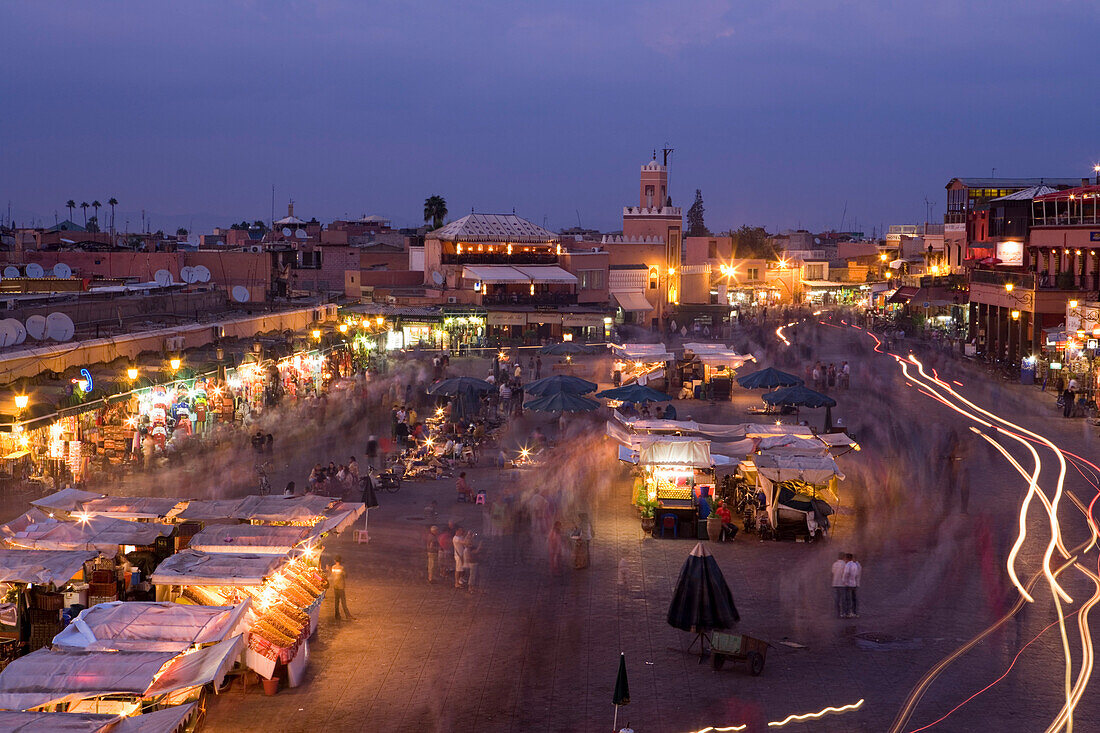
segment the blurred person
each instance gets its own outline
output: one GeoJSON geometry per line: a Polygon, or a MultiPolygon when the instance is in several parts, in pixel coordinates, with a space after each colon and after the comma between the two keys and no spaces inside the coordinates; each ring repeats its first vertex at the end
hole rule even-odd
{"type": "Polygon", "coordinates": [[[482,544],[476,533],[469,533],[464,539],[463,564],[466,574],[466,583],[467,591],[472,593],[478,582],[480,576],[479,572],[482,549],[482,544]]]}
{"type": "Polygon", "coordinates": [[[466,583],[465,570],[466,572],[465,559],[465,555],[467,544],[467,532],[464,527],[458,526],[455,530],[452,540],[454,563],[454,588],[462,588],[466,583]]]}
{"type": "Polygon", "coordinates": [[[456,490],[459,496],[464,497],[467,502],[473,502],[474,498],[474,493],[472,489],[469,485],[466,479],[466,472],[464,471],[459,473],[459,477],[456,481],[456,490]]]}
{"type": "Polygon", "coordinates": [[[442,579],[448,577],[453,573],[454,567],[453,558],[454,554],[453,539],[455,531],[455,525],[454,521],[449,521],[447,527],[439,529],[438,542],[440,547],[439,566],[439,578],[442,579]]]}
{"type": "Polygon", "coordinates": [[[330,586],[333,592],[335,619],[340,621],[341,617],[340,613],[342,608],[347,619],[355,620],[348,609],[346,599],[346,571],[342,563],[342,557],[336,554],[332,565],[329,569],[330,586]]]}
{"type": "Polygon", "coordinates": [[[848,612],[846,618],[859,618],[858,592],[861,582],[861,577],[862,567],[853,554],[849,553],[846,556],[846,561],[843,578],[847,593],[848,612]]]}
{"type": "Polygon", "coordinates": [[[844,575],[847,559],[846,553],[840,552],[836,561],[832,564],[831,569],[832,586],[833,590],[835,607],[837,618],[847,618],[849,613],[849,608],[847,590],[845,582],[844,575]]]}
{"type": "Polygon", "coordinates": [[[296,488],[294,481],[289,481],[284,489],[283,496],[294,496],[296,488]]]}
{"type": "Polygon", "coordinates": [[[427,571],[427,580],[430,584],[434,584],[439,571],[438,568],[439,555],[441,551],[439,540],[439,527],[433,524],[429,529],[428,535],[426,539],[427,571]]]}
{"type": "Polygon", "coordinates": [[[591,522],[587,513],[580,513],[578,524],[571,535],[574,542],[573,555],[573,565],[575,569],[583,569],[588,567],[590,562],[590,545],[594,534],[591,522]]]}
{"type": "Polygon", "coordinates": [[[560,521],[555,521],[552,526],[548,535],[547,542],[548,555],[550,570],[552,576],[562,576],[562,556],[564,549],[563,545],[562,526],[560,521]]]}

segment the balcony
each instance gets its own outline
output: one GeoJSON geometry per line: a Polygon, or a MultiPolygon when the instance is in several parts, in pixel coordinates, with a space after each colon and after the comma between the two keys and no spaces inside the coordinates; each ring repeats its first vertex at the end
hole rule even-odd
{"type": "Polygon", "coordinates": [[[482,306],[499,305],[511,305],[515,306],[534,305],[564,306],[577,304],[577,295],[573,293],[538,293],[532,294],[510,293],[486,294],[482,296],[481,301],[482,306]]]}
{"type": "Polygon", "coordinates": [[[517,252],[510,255],[505,253],[484,253],[442,254],[441,260],[443,265],[551,265],[558,264],[558,256],[553,252],[517,252]]]}
{"type": "Polygon", "coordinates": [[[1020,273],[1004,271],[974,269],[970,274],[970,282],[1003,287],[1007,284],[1012,284],[1013,288],[1017,288],[1029,290],[1034,290],[1036,286],[1036,279],[1033,273],[1020,273]]]}

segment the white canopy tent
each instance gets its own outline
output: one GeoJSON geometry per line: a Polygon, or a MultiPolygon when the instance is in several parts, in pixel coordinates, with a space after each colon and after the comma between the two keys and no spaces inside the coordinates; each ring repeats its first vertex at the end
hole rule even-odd
{"type": "Polygon", "coordinates": [[[270,554],[284,556],[298,545],[314,536],[314,528],[306,526],[277,526],[238,524],[236,525],[212,525],[201,530],[191,538],[188,547],[199,552],[220,553],[241,553],[270,554]]]}
{"type": "Polygon", "coordinates": [[[98,552],[82,550],[40,550],[0,549],[0,582],[51,584],[60,586],[68,582],[81,571],[85,562],[98,556],[98,552]]]}
{"type": "Polygon", "coordinates": [[[674,355],[668,352],[666,345],[659,343],[655,344],[643,343],[627,343],[622,345],[611,344],[613,353],[625,360],[644,363],[668,362],[674,360],[674,355]]]}
{"type": "Polygon", "coordinates": [[[274,574],[285,561],[285,556],[265,554],[208,553],[188,549],[164,559],[150,578],[154,585],[234,585],[239,586],[262,585],[265,579],[274,574]]]}
{"type": "Polygon", "coordinates": [[[69,512],[73,511],[83,503],[92,499],[103,498],[103,494],[70,488],[66,488],[48,496],[31,501],[31,504],[48,512],[53,511],[69,512]]]}
{"type": "Polygon", "coordinates": [[[123,497],[108,496],[85,501],[80,505],[79,512],[89,516],[104,516],[122,519],[162,519],[174,516],[186,501],[185,499],[156,497],[123,497]]]}
{"type": "Polygon", "coordinates": [[[244,648],[244,636],[236,636],[192,653],[132,651],[82,651],[51,649],[41,649],[11,662],[0,674],[0,710],[26,710],[51,704],[70,702],[109,695],[129,695],[146,698],[199,686],[212,682],[219,684],[244,648]]]}
{"type": "Polygon", "coordinates": [[[22,733],[176,733],[194,711],[197,703],[189,703],[129,717],[109,714],[27,711],[0,711],[0,730],[22,733]]]}
{"type": "Polygon", "coordinates": [[[640,450],[639,465],[669,465],[696,468],[711,468],[714,464],[710,451],[710,442],[705,440],[697,440],[673,437],[664,437],[645,446],[640,450]]]}
{"type": "Polygon", "coordinates": [[[54,646],[66,649],[93,651],[163,651],[182,652],[193,646],[217,643],[247,631],[246,612],[251,602],[242,603],[235,606],[196,606],[173,603],[139,602],[113,602],[100,604],[82,611],[74,621],[53,639],[54,646]]]}
{"type": "Polygon", "coordinates": [[[52,522],[28,526],[25,530],[18,532],[7,539],[8,545],[28,549],[59,550],[92,550],[114,557],[122,545],[153,545],[157,538],[171,535],[174,530],[173,526],[165,524],[131,521],[106,517],[93,517],[86,521],[64,522],[52,522]]]}
{"type": "Polygon", "coordinates": [[[768,496],[768,504],[767,509],[770,520],[775,527],[777,508],[775,485],[784,481],[801,480],[809,484],[822,485],[830,482],[835,478],[843,481],[845,477],[831,456],[813,456],[799,455],[773,450],[752,456],[752,464],[757,472],[760,485],[768,496]]]}

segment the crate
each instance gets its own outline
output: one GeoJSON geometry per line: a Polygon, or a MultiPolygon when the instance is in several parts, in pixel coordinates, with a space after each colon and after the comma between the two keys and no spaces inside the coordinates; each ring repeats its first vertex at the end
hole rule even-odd
{"type": "Polygon", "coordinates": [[[88,590],[88,595],[89,597],[117,596],[117,584],[113,582],[109,583],[90,583],[88,590]]]}
{"type": "Polygon", "coordinates": [[[58,623],[60,620],[60,609],[54,610],[34,608],[28,608],[26,612],[28,619],[32,625],[39,624],[58,623]]]}
{"type": "Polygon", "coordinates": [[[63,593],[36,591],[33,595],[32,601],[34,608],[39,609],[53,611],[59,611],[65,606],[63,593]]]}
{"type": "Polygon", "coordinates": [[[115,574],[113,570],[94,570],[91,574],[90,583],[95,584],[100,584],[115,583],[115,574]]]}
{"type": "Polygon", "coordinates": [[[103,596],[89,595],[88,603],[90,607],[103,603],[109,603],[116,602],[118,599],[117,594],[113,594],[108,596],[103,596]]]}

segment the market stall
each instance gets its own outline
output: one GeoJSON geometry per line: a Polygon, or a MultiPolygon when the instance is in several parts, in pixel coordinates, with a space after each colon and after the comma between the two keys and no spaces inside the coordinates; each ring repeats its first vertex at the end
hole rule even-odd
{"type": "Polygon", "coordinates": [[[33,650],[48,644],[62,627],[66,608],[74,604],[87,605],[90,579],[97,553],[89,551],[26,550],[0,549],[0,587],[3,593],[3,601],[0,605],[0,666],[28,650],[33,650]]]}
{"type": "Polygon", "coordinates": [[[201,699],[204,685],[211,683],[219,685],[238,658],[244,645],[243,636],[235,636],[203,649],[182,653],[171,651],[96,651],[41,649],[10,663],[0,674],[0,709],[58,711],[82,713],[104,713],[128,716],[136,714],[143,709],[197,702],[201,699]]]}
{"type": "Polygon", "coordinates": [[[679,380],[682,385],[680,399],[696,399],[729,400],[732,394],[733,381],[737,371],[747,361],[755,361],[755,357],[750,354],[742,355],[720,343],[685,343],[683,357],[678,363],[679,380]]]}
{"type": "Polygon", "coordinates": [[[128,717],[110,714],[28,711],[0,711],[0,730],[24,733],[178,733],[193,716],[197,717],[197,703],[188,703],[128,717]]]}
{"type": "Polygon", "coordinates": [[[838,501],[837,482],[845,478],[831,455],[809,455],[778,448],[753,455],[741,463],[741,472],[763,493],[766,503],[765,509],[770,525],[782,534],[783,522],[792,523],[795,531],[801,533],[803,528],[811,538],[828,531],[830,524],[828,518],[835,509],[827,500],[838,501]]]}
{"type": "Polygon", "coordinates": [[[75,511],[85,502],[94,499],[104,498],[103,494],[70,488],[66,488],[47,496],[30,501],[31,505],[36,507],[52,515],[62,516],[75,511]]]}
{"type": "Polygon", "coordinates": [[[151,577],[158,589],[158,600],[168,600],[204,606],[234,605],[250,599],[252,605],[245,663],[267,680],[273,681],[279,668],[284,668],[290,687],[300,685],[309,657],[309,638],[316,629],[327,582],[314,563],[315,552],[304,551],[291,556],[259,553],[243,554],[199,551],[188,549],[164,561],[151,577]]]}
{"type": "Polygon", "coordinates": [[[79,506],[78,512],[89,517],[105,517],[128,520],[163,520],[173,518],[186,502],[186,499],[159,497],[129,497],[106,496],[82,502],[79,506]]]}
{"type": "Polygon", "coordinates": [[[212,525],[196,533],[191,539],[189,548],[200,552],[221,553],[245,553],[268,554],[284,556],[300,545],[308,543],[315,536],[313,528],[308,526],[278,526],[240,524],[236,525],[212,525]]]}
{"type": "Polygon", "coordinates": [[[675,358],[673,354],[668,352],[665,344],[627,343],[622,345],[612,345],[612,350],[615,357],[612,370],[612,381],[615,387],[634,382],[660,389],[667,383],[667,367],[675,358]]]}
{"type": "Polygon", "coordinates": [[[642,473],[643,489],[647,501],[656,503],[657,528],[674,529],[674,536],[696,537],[698,533],[698,519],[697,497],[713,495],[714,473],[709,441],[685,438],[663,436],[643,446],[640,451],[638,465],[642,473]]]}
{"type": "Polygon", "coordinates": [[[165,651],[183,652],[189,649],[205,647],[245,633],[248,625],[247,612],[251,604],[249,599],[237,605],[225,607],[198,606],[173,603],[141,602],[120,602],[100,604],[83,610],[72,623],[53,639],[54,648],[92,651],[165,651]]]}

